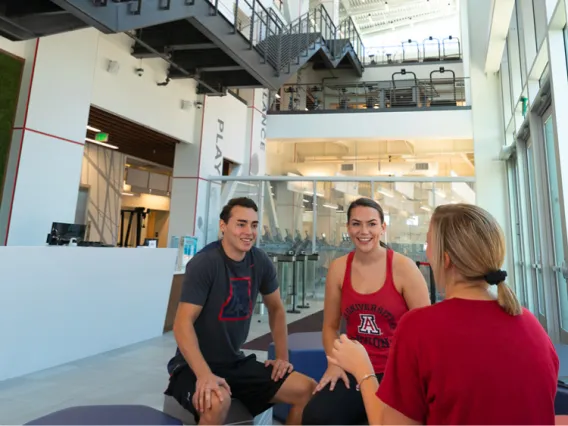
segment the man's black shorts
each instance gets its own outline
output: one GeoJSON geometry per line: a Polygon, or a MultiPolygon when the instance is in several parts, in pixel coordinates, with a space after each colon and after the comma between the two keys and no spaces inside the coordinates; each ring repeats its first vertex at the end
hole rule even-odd
{"type": "MultiPolygon", "coordinates": [[[[272,366],[267,367],[262,363],[256,360],[256,356],[252,354],[231,364],[209,364],[210,368],[214,374],[226,380],[231,390],[231,397],[240,401],[254,417],[272,406],[271,402],[289,374],[285,375],[282,379],[275,381],[271,378],[272,366]]],[[[197,378],[188,365],[177,369],[170,378],[169,384],[165,394],[174,397],[182,406],[193,414],[197,419],[199,415],[193,405],[192,400],[196,387],[197,378]]]]}

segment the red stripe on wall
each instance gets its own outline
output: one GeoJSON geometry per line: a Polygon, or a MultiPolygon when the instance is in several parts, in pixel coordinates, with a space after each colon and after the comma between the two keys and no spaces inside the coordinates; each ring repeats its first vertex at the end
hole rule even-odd
{"type": "Polygon", "coordinates": [[[83,146],[86,144],[68,139],[51,134],[43,132],[33,129],[21,127],[17,127],[13,129],[16,130],[21,130],[39,134],[50,137],[54,139],[59,140],[78,145],[83,146]]]}
{"type": "MultiPolygon", "coordinates": [[[[15,196],[16,188],[22,151],[25,132],[26,131],[22,131],[15,174],[12,193],[11,196],[9,212],[5,240],[5,245],[8,245],[10,227],[13,210],[13,205],[15,196]]],[[[40,41],[38,37],[36,44],[33,61],[28,95],[25,112],[24,120],[23,124],[23,128],[26,128],[27,121],[32,91],[33,87],[33,83],[40,41]]]]}

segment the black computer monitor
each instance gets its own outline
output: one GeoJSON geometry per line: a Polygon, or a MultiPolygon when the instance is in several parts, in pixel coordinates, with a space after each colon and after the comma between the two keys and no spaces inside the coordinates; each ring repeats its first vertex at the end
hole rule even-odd
{"type": "Polygon", "coordinates": [[[64,245],[69,244],[70,240],[74,238],[78,243],[84,241],[85,237],[86,229],[86,225],[78,224],[62,223],[54,222],[52,225],[51,231],[48,237],[48,244],[53,245],[64,245]]]}

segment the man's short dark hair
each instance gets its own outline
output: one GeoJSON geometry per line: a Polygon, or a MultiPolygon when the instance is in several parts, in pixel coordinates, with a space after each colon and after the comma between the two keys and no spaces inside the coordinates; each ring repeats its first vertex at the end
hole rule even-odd
{"type": "Polygon", "coordinates": [[[258,212],[258,208],[255,202],[251,199],[247,197],[237,197],[239,198],[234,198],[229,201],[223,208],[220,214],[220,219],[227,224],[231,216],[232,210],[234,207],[238,206],[252,209],[256,212],[258,212]]]}

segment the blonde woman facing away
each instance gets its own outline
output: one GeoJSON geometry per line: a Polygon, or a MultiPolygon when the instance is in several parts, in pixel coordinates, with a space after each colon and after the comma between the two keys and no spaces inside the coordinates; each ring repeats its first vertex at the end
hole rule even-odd
{"type": "Polygon", "coordinates": [[[528,310],[522,308],[513,292],[505,282],[506,272],[500,269],[505,257],[504,236],[498,224],[488,212],[474,205],[458,204],[439,206],[432,216],[427,238],[427,256],[432,266],[437,287],[445,293],[445,300],[437,304],[408,312],[401,320],[395,333],[384,376],[379,387],[366,352],[361,345],[342,336],[335,343],[329,360],[355,376],[363,395],[370,424],[541,424],[554,424],[554,401],[556,393],[559,363],[554,347],[542,326],[528,310]],[[492,285],[497,286],[497,297],[489,290],[492,285]],[[378,399],[370,398],[375,392],[378,399]]]}

